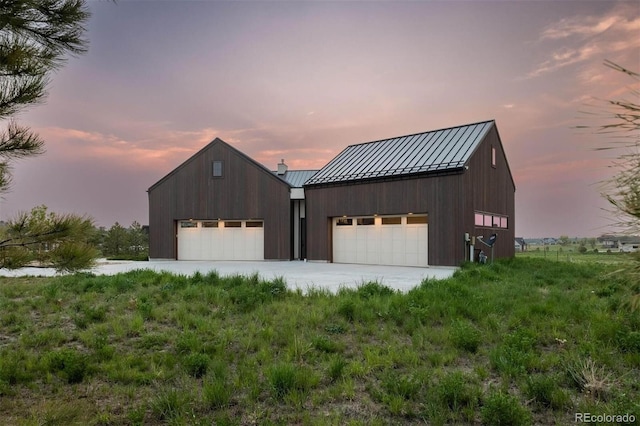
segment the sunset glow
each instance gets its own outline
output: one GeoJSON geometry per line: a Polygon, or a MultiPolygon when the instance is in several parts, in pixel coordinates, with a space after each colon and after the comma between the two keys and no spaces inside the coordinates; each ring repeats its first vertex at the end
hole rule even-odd
{"type": "Polygon", "coordinates": [[[292,170],[320,168],[349,145],[495,118],[516,184],[516,236],[591,236],[610,231],[598,182],[610,175],[611,154],[593,150],[607,143],[603,137],[574,129],[590,119],[580,112],[598,100],[626,97],[633,80],[602,65],[604,59],[640,71],[640,3],[600,1],[550,2],[137,2],[89,2],[92,16],[87,28],[89,54],[72,59],[53,76],[47,101],[18,116],[19,122],[29,125],[46,140],[46,154],[14,163],[14,185],[0,202],[0,220],[44,203],[53,211],[89,214],[101,225],[148,223],[147,189],[217,136],[273,170],[282,158],[292,170]]]}

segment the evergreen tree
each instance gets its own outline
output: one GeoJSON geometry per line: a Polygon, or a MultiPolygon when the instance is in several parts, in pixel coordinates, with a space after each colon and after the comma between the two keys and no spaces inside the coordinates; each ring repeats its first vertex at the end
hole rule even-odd
{"type": "Polygon", "coordinates": [[[46,205],[33,208],[30,213],[24,213],[9,222],[0,232],[0,268],[14,269],[27,265],[53,267],[60,271],[72,271],[91,267],[98,254],[89,241],[95,231],[91,219],[74,215],[60,215],[47,211],[46,205]]]}
{"type": "Polygon", "coordinates": [[[83,39],[84,25],[89,16],[83,0],[0,0],[0,120],[9,120],[4,131],[0,132],[0,191],[6,191],[11,183],[10,162],[16,159],[37,155],[44,152],[44,141],[27,127],[19,125],[11,118],[27,107],[42,101],[46,95],[46,88],[51,73],[62,65],[67,54],[79,54],[86,51],[87,41],[83,39]]]}
{"type": "MultiPolygon", "coordinates": [[[[51,73],[63,65],[67,55],[77,55],[86,51],[87,42],[84,38],[84,25],[90,15],[83,0],[0,0],[0,121],[5,121],[4,130],[0,130],[0,192],[9,190],[11,180],[10,166],[14,160],[44,153],[44,141],[29,128],[18,124],[12,117],[26,108],[43,101],[51,73]]],[[[45,207],[37,207],[29,213],[22,213],[0,232],[0,267],[15,268],[34,263],[55,267],[59,270],[75,270],[90,267],[97,253],[88,243],[86,237],[93,226],[90,220],[82,216],[48,214],[45,207]]]]}

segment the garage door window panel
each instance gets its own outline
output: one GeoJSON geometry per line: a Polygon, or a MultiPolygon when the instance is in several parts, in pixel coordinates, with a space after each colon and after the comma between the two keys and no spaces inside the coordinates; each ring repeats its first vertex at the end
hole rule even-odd
{"type": "Polygon", "coordinates": [[[382,225],[401,225],[402,222],[401,217],[383,217],[382,220],[382,225]]]}
{"type": "Polygon", "coordinates": [[[408,225],[417,224],[427,224],[428,220],[427,216],[411,216],[407,217],[407,223],[408,225]]]}

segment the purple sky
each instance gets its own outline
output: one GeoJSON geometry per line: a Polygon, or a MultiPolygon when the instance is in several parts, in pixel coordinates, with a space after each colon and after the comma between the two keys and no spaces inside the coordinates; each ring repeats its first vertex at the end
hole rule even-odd
{"type": "Polygon", "coordinates": [[[607,59],[640,71],[640,2],[602,2],[306,2],[122,1],[117,2],[90,1],[92,16],[88,26],[89,54],[73,59],[53,77],[47,102],[19,115],[19,122],[32,126],[46,141],[47,154],[15,163],[13,189],[0,200],[0,220],[43,203],[56,212],[87,213],[100,225],[148,223],[147,188],[217,136],[271,168],[283,157],[291,169],[319,168],[350,144],[495,118],[516,183],[516,234],[524,236],[594,236],[610,230],[597,182],[610,175],[610,157],[592,149],[607,143],[604,138],[571,128],[589,122],[578,112],[594,100],[624,97],[634,81],[601,65],[607,59]]]}

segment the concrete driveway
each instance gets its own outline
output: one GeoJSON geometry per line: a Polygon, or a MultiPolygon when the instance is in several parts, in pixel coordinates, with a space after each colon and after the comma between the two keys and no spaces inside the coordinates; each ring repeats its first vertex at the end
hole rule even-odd
{"type": "MultiPolygon", "coordinates": [[[[294,261],[157,261],[144,262],[100,260],[92,272],[99,275],[111,275],[137,269],[150,269],[158,271],[166,271],[178,274],[190,275],[198,271],[204,274],[215,269],[221,276],[238,275],[251,275],[255,273],[267,280],[282,276],[290,289],[320,288],[335,292],[342,287],[354,288],[366,282],[376,281],[388,287],[405,292],[420,284],[426,278],[444,279],[452,276],[457,268],[449,267],[435,267],[427,268],[390,266],[323,263],[294,261]]],[[[55,276],[55,270],[48,268],[24,268],[14,271],[0,270],[1,276],[55,276]]]]}

